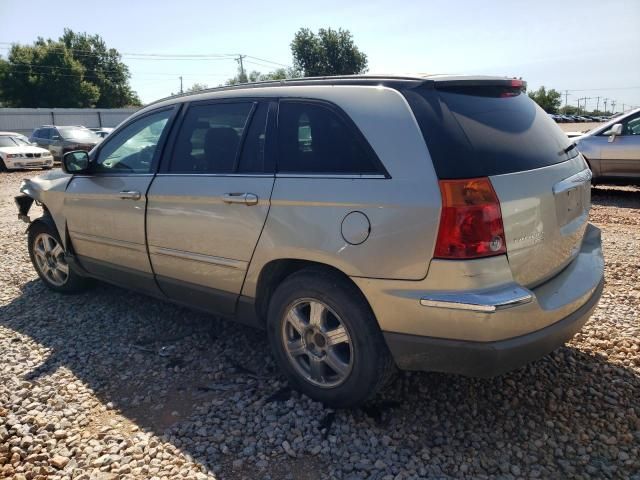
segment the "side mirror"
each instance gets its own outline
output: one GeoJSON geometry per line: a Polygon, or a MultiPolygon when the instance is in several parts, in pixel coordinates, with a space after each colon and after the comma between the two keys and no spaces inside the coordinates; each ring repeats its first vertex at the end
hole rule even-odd
{"type": "Polygon", "coordinates": [[[610,129],[605,132],[604,134],[609,136],[608,141],[610,143],[614,141],[616,136],[622,135],[622,131],[623,125],[619,123],[613,125],[610,129]]]}
{"type": "Polygon", "coordinates": [[[84,173],[88,172],[90,164],[89,161],[89,154],[85,151],[72,151],[64,154],[62,162],[62,167],[63,171],[67,173],[74,174],[84,173]]]}

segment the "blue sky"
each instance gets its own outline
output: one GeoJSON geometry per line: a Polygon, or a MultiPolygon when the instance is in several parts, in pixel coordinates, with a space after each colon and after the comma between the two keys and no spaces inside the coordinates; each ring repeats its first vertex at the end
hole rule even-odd
{"type": "MultiPolygon", "coordinates": [[[[570,90],[569,103],[575,103],[578,97],[592,97],[587,107],[595,108],[596,97],[615,99],[617,111],[623,104],[640,106],[640,0],[564,0],[527,2],[454,0],[450,1],[338,1],[306,2],[286,0],[256,1],[120,1],[93,2],[70,0],[53,4],[49,1],[31,0],[26,7],[24,0],[0,0],[0,42],[31,43],[38,36],[57,38],[65,27],[102,35],[108,45],[124,53],[165,54],[245,54],[283,64],[292,63],[289,45],[298,28],[342,27],[351,31],[357,44],[368,56],[370,73],[408,72],[494,74],[523,77],[532,89],[542,85],[560,90],[570,90]]],[[[124,60],[131,69],[133,86],[145,103],[179,90],[179,76],[183,75],[185,88],[196,82],[216,86],[236,73],[237,63],[231,59],[163,60],[124,55],[124,60]]],[[[276,64],[247,59],[246,68],[264,72],[277,68],[276,64]]],[[[6,55],[8,45],[0,43],[0,54],[6,55]]]]}

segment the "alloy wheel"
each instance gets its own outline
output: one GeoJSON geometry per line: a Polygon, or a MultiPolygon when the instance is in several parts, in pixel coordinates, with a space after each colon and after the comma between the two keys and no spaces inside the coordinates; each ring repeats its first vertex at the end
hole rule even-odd
{"type": "Polygon", "coordinates": [[[64,257],[64,250],[55,237],[45,233],[39,233],[35,239],[33,249],[34,256],[39,272],[53,285],[59,287],[64,285],[67,281],[69,277],[69,267],[64,257]]]}
{"type": "Polygon", "coordinates": [[[282,341],[289,360],[298,373],[311,383],[321,388],[332,388],[338,386],[346,380],[351,372],[354,358],[353,345],[348,329],[340,317],[326,304],[316,299],[300,299],[289,306],[286,310],[284,320],[282,324],[282,341]]]}

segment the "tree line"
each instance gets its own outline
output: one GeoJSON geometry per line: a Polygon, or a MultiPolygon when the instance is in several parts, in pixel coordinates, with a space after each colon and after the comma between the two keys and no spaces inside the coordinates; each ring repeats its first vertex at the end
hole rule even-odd
{"type": "MultiPolygon", "coordinates": [[[[115,48],[108,48],[101,36],[75,32],[65,28],[63,35],[57,40],[39,38],[31,45],[12,45],[6,60],[0,57],[0,106],[11,107],[36,107],[115,108],[142,105],[139,97],[130,84],[131,74],[120,53],[115,48]]],[[[301,28],[295,35],[290,45],[293,61],[293,66],[265,73],[239,70],[237,75],[227,80],[227,85],[258,81],[315,76],[359,74],[367,71],[367,57],[356,45],[349,30],[326,28],[315,33],[306,28],[301,28]]],[[[197,91],[208,87],[204,84],[195,83],[187,91],[197,91]]]]}

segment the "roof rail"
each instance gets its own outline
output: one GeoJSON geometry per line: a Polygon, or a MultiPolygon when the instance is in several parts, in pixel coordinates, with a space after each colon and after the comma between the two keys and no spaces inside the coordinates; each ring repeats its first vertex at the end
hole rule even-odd
{"type": "Polygon", "coordinates": [[[342,75],[340,76],[304,77],[278,80],[269,80],[208,88],[192,92],[177,94],[162,98],[151,102],[144,106],[153,105],[167,100],[180,98],[205,93],[233,90],[238,90],[255,88],[278,87],[289,85],[296,85],[303,86],[318,84],[332,85],[333,84],[365,84],[379,82],[424,82],[429,78],[416,75],[342,75]]]}

